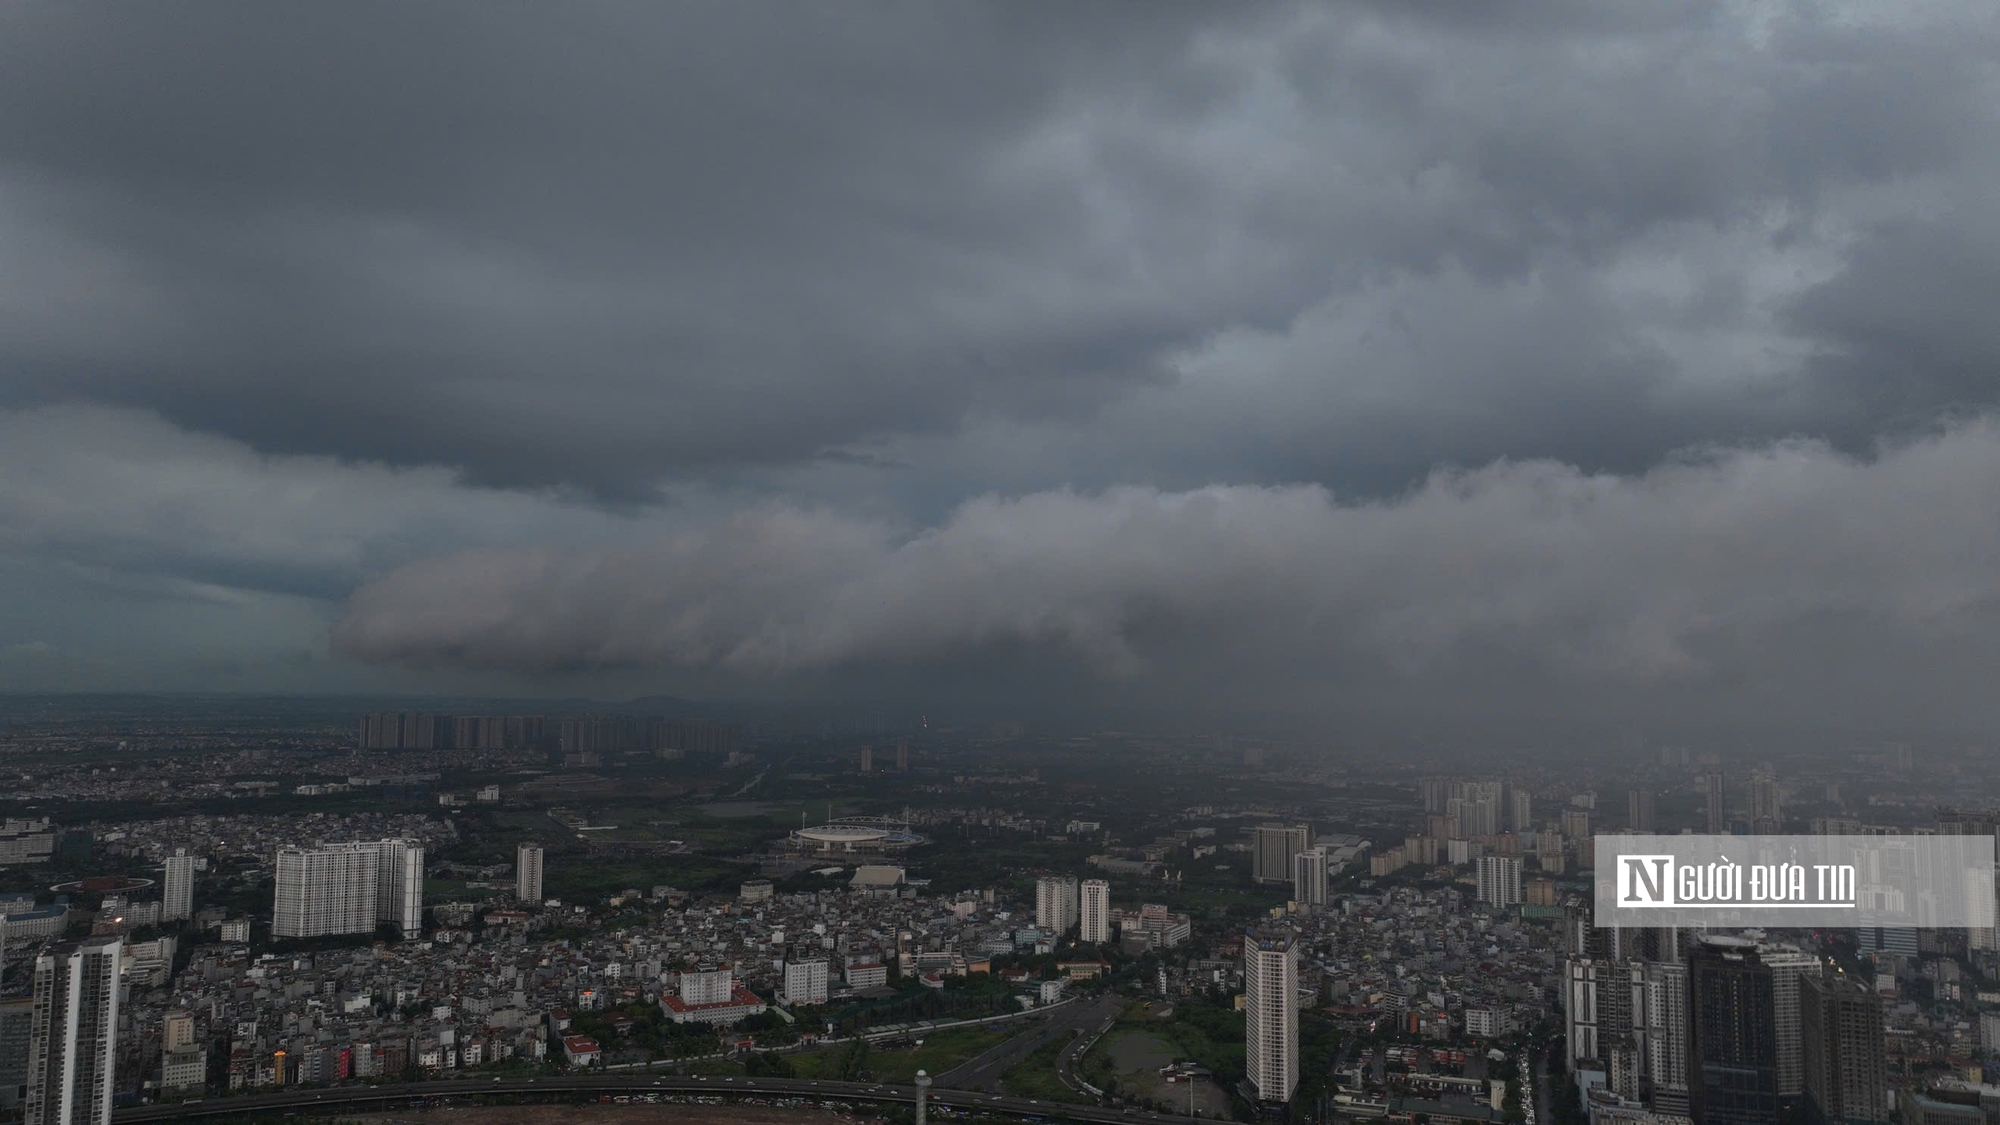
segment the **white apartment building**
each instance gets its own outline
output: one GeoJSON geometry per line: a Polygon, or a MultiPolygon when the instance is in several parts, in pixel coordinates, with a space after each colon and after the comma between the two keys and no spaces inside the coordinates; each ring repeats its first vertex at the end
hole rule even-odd
{"type": "Polygon", "coordinates": [[[1486,855],[1477,859],[1478,901],[1496,907],[1516,906],[1522,903],[1522,861],[1519,857],[1486,855]]]}
{"type": "Polygon", "coordinates": [[[1080,911],[1078,880],[1073,876],[1044,875],[1037,879],[1036,915],[1037,927],[1058,938],[1078,924],[1080,911]]]}
{"type": "Polygon", "coordinates": [[[785,965],[785,992],[787,1001],[793,1006],[826,1004],[829,992],[829,964],[824,958],[807,961],[787,961],[785,965]]]}
{"type": "Polygon", "coordinates": [[[1509,786],[1508,807],[1509,811],[1507,827],[1514,832],[1525,834],[1534,830],[1533,800],[1530,792],[1509,786]]]}
{"type": "Polygon", "coordinates": [[[395,924],[406,941],[420,936],[422,931],[423,893],[425,870],[425,850],[416,840],[390,839],[373,843],[378,855],[378,920],[395,924]]]}
{"type": "Polygon", "coordinates": [[[1761,944],[1758,949],[1759,959],[1772,970],[1777,1091],[1780,1098],[1796,1097],[1804,1093],[1800,1001],[1800,979],[1807,974],[1816,977],[1822,972],[1822,964],[1818,957],[1791,945],[1761,944]]]}
{"type": "Polygon", "coordinates": [[[378,880],[376,855],[371,849],[286,847],[277,852],[273,931],[275,937],[310,937],[371,931],[376,927],[378,880]]]}
{"type": "Polygon", "coordinates": [[[542,847],[535,843],[524,843],[517,848],[516,898],[524,903],[539,904],[543,901],[543,868],[544,852],[542,847]]]}
{"type": "Polygon", "coordinates": [[[117,1028],[119,1017],[119,970],[123,938],[107,935],[55,947],[40,954],[35,962],[24,1125],[109,1125],[112,1113],[117,1028]]]}
{"type": "Polygon", "coordinates": [[[730,967],[709,970],[685,971],[680,974],[678,995],[668,994],[661,997],[660,1004],[664,1014],[675,1023],[704,1023],[727,1026],[767,1010],[767,1004],[738,984],[730,967]]]}
{"type": "Polygon", "coordinates": [[[1689,1113],[1689,1069],[1687,1011],[1688,972],[1684,964],[1648,962],[1629,966],[1633,1000],[1633,1023],[1641,1057],[1640,1061],[1650,1094],[1650,1102],[1658,1113],[1685,1116],[1689,1113]]]}
{"type": "Polygon", "coordinates": [[[1615,979],[1613,962],[1590,958],[1568,958],[1565,963],[1563,1006],[1565,1024],[1566,1070],[1573,1074],[1579,1069],[1595,1069],[1600,1058],[1600,1019],[1612,1006],[1607,991],[1626,983],[1615,979]]]}
{"type": "Polygon", "coordinates": [[[1112,939],[1110,900],[1110,887],[1107,880],[1091,879],[1080,883],[1080,940],[1086,943],[1101,944],[1109,943],[1112,939]]]}
{"type": "Polygon", "coordinates": [[[161,918],[165,921],[190,919],[193,915],[193,891],[196,857],[190,856],[182,849],[166,859],[161,918]]]}
{"type": "Polygon", "coordinates": [[[275,937],[308,937],[373,931],[378,922],[394,923],[406,940],[421,934],[424,849],[411,839],[331,844],[316,848],[287,847],[277,855],[273,931],[275,937]]]}
{"type": "Polygon", "coordinates": [[[679,978],[679,998],[689,1006],[720,1003],[730,1000],[733,995],[735,980],[733,970],[727,967],[708,971],[683,971],[679,978]]]}
{"type": "Polygon", "coordinates": [[[1307,824],[1289,825],[1277,823],[1267,823],[1252,829],[1253,863],[1253,881],[1260,883],[1286,883],[1294,879],[1294,856],[1312,846],[1312,830],[1307,824]]]}
{"type": "Polygon", "coordinates": [[[845,967],[845,980],[848,986],[857,990],[885,986],[887,982],[887,965],[878,961],[853,961],[845,967]]]}
{"type": "Polygon", "coordinates": [[[1289,1102],[1299,1078],[1299,1031],[1297,1001],[1297,961],[1293,936],[1250,933],[1245,938],[1246,1075],[1256,1089],[1260,1101],[1289,1102]]]}
{"type": "Polygon", "coordinates": [[[1329,863],[1327,851],[1319,846],[1302,850],[1294,857],[1293,900],[1304,906],[1323,907],[1327,902],[1329,863]]]}

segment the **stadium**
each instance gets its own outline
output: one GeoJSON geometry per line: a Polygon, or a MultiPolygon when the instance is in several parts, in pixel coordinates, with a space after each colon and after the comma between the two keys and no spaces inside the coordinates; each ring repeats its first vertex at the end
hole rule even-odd
{"type": "Polygon", "coordinates": [[[927,842],[924,836],[911,832],[907,821],[888,817],[864,816],[840,817],[821,825],[800,828],[791,833],[791,842],[800,848],[817,850],[821,852],[899,851],[927,842]]]}

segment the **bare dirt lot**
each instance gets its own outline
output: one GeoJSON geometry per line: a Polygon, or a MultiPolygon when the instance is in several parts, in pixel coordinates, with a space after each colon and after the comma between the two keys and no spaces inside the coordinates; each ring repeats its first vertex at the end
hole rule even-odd
{"type": "MultiPolygon", "coordinates": [[[[1145,1099],[1163,1103],[1182,1113],[1187,1111],[1189,1096],[1189,1081],[1167,1082],[1159,1076],[1158,1069],[1175,1059],[1174,1047],[1159,1035],[1144,1031],[1125,1031],[1107,1044],[1120,1087],[1145,1099]]],[[[1204,1116],[1228,1117],[1231,1104],[1226,1094],[1207,1080],[1193,1080],[1194,1106],[1204,1116]]]]}
{"type": "Polygon", "coordinates": [[[365,1125],[688,1125],[691,1121],[718,1125],[866,1125],[882,1120],[863,1110],[850,1114],[821,1109],[786,1108],[736,1104],[673,1104],[639,1105],[594,1104],[582,1105],[506,1106],[450,1108],[418,1113],[404,1111],[375,1114],[342,1114],[339,1121],[365,1125]]]}

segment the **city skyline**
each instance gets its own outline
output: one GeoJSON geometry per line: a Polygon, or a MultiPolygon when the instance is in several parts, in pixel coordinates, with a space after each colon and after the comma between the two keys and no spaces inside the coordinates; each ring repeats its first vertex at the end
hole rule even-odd
{"type": "Polygon", "coordinates": [[[2000,694],[2000,335],[1990,310],[2000,285],[2000,21],[1978,0],[1532,0],[1509,4],[685,0],[670,5],[144,4],[0,4],[0,1123],[68,1125],[447,1111],[464,1125],[554,1119],[1073,1121],[1098,1125],[1991,1125],[2000,1119],[2000,694]]]}
{"type": "Polygon", "coordinates": [[[1637,1125],[1773,1125],[1802,1112],[1827,1125],[1882,1125],[1889,1101],[1947,1122],[1990,1089],[1969,1081],[2000,1055],[2000,929],[1923,925],[1918,863],[1871,865],[1876,894],[1918,904],[1916,922],[1752,929],[1596,926],[1596,851],[1650,819],[1664,849],[1720,818],[1750,856],[1764,833],[1883,840],[1886,858],[1914,854],[1890,841],[1994,835],[2000,799],[1982,748],[1869,743],[1842,755],[1777,750],[1746,761],[1681,743],[1554,763],[1546,750],[1487,751],[1453,770],[1434,758],[1193,735],[1037,733],[1017,725],[792,731],[639,715],[453,709],[201,724],[181,714],[43,718],[0,730],[0,754],[20,765],[17,801],[53,812],[0,825],[0,1095],[58,1104],[70,1063],[112,1057],[113,1098],[176,1102],[307,1088],[330,1098],[366,1083],[532,1074],[554,1095],[602,1067],[701,1064],[745,1081],[791,1072],[863,1096],[916,1050],[933,1052],[939,1092],[983,1098],[1029,1085],[1052,1104],[1333,1123],[1363,1115],[1526,1125],[1526,1104],[1558,1120],[1579,1112],[1637,1125]],[[40,1072],[30,1027],[51,996],[88,997],[59,978],[86,932],[116,1003],[115,1036],[42,1039],[40,1072]],[[904,769],[862,769],[860,747],[902,745],[904,769]],[[1188,1053],[1156,1069],[1131,1054],[1164,1035],[1188,1053]],[[873,1037],[870,1062],[845,1033],[873,1037]]]}

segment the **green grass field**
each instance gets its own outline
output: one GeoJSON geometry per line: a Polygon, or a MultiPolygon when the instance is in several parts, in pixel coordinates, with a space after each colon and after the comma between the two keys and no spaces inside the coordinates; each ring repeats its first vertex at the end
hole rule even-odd
{"type": "Polygon", "coordinates": [[[1072,1033],[1045,1044],[1002,1076],[1002,1083],[1007,1095],[1051,1102],[1090,1103],[1091,1099],[1064,1086],[1057,1075],[1056,1066],[1060,1054],[1070,1046],[1076,1035],[1072,1033]]]}

